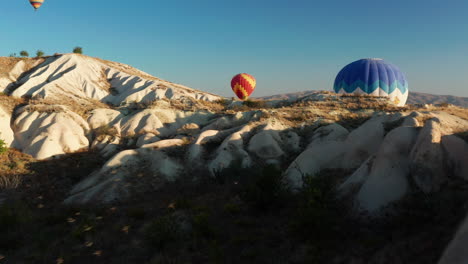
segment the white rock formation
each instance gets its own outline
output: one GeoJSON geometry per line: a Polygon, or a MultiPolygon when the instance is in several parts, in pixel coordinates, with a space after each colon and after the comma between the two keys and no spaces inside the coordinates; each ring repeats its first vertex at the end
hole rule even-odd
{"type": "Polygon", "coordinates": [[[247,125],[240,129],[239,131],[235,132],[226,138],[215,152],[216,157],[208,164],[208,169],[213,176],[217,173],[221,172],[224,169],[228,168],[238,161],[240,162],[240,166],[244,168],[250,167],[252,165],[252,161],[249,154],[244,150],[244,141],[243,137],[246,137],[253,132],[252,131],[253,127],[251,125],[247,125]]]}
{"type": "Polygon", "coordinates": [[[246,123],[258,121],[258,119],[263,115],[262,111],[250,111],[246,112],[237,112],[236,114],[229,116],[224,116],[217,119],[211,123],[202,128],[202,131],[211,130],[224,130],[235,127],[244,125],[246,123]]]}
{"type": "Polygon", "coordinates": [[[300,151],[301,149],[300,142],[301,144],[301,139],[299,135],[295,132],[291,131],[287,131],[286,133],[282,134],[283,148],[286,151],[292,153],[296,153],[300,151]]]}
{"type": "Polygon", "coordinates": [[[177,134],[194,135],[195,135],[199,132],[200,128],[200,126],[196,123],[188,123],[186,124],[185,124],[180,128],[177,130],[177,134]]]}
{"type": "Polygon", "coordinates": [[[158,186],[152,186],[157,189],[161,187],[166,182],[174,181],[179,176],[183,169],[179,163],[169,157],[161,151],[149,149],[126,150],[121,152],[113,157],[99,170],[93,173],[84,180],[74,186],[70,192],[70,196],[64,201],[67,204],[83,204],[91,202],[109,203],[123,199],[128,198],[133,183],[136,177],[140,175],[144,175],[149,178],[135,180],[139,181],[147,180],[153,182],[159,182],[158,186]]]}
{"type": "Polygon", "coordinates": [[[72,152],[89,147],[89,142],[86,135],[89,130],[88,124],[84,121],[82,117],[68,110],[64,106],[45,105],[32,107],[26,106],[17,110],[18,117],[15,120],[12,127],[15,134],[15,139],[14,146],[20,149],[24,152],[38,159],[46,159],[54,156],[72,152]]]}
{"type": "Polygon", "coordinates": [[[369,120],[355,130],[350,133],[344,128],[337,124],[333,124],[318,128],[311,137],[311,141],[306,150],[297,157],[289,167],[285,173],[285,177],[289,186],[294,190],[302,187],[303,183],[303,177],[307,175],[314,175],[327,168],[351,168],[358,167],[370,156],[376,152],[383,138],[384,133],[383,122],[389,118],[385,116],[378,116],[369,120]]]}
{"type": "Polygon", "coordinates": [[[468,143],[462,139],[454,135],[448,135],[442,137],[441,142],[442,146],[445,151],[447,163],[448,171],[452,171],[453,175],[464,179],[468,181],[468,143]]]}
{"type": "Polygon", "coordinates": [[[306,176],[312,176],[327,168],[336,168],[340,167],[340,161],[343,155],[344,147],[343,142],[337,141],[325,141],[308,148],[297,157],[291,164],[285,173],[285,182],[292,191],[296,191],[303,187],[303,178],[306,176]]]}
{"type": "Polygon", "coordinates": [[[411,162],[411,174],[417,186],[426,193],[439,190],[441,185],[448,179],[444,167],[444,163],[443,150],[440,144],[442,134],[441,130],[440,121],[435,118],[425,122],[426,124],[419,134],[417,141],[411,152],[410,158],[411,162]]]}
{"type": "Polygon", "coordinates": [[[162,140],[152,143],[143,145],[142,148],[161,149],[174,147],[185,145],[186,143],[187,142],[182,139],[165,139],[167,140],[162,140]]]}
{"type": "MultiPolygon", "coordinates": [[[[410,127],[399,127],[388,133],[381,145],[374,159],[370,163],[364,163],[364,167],[356,172],[364,174],[356,177],[360,178],[364,178],[365,180],[357,195],[357,203],[360,209],[365,211],[374,212],[392,202],[397,201],[403,197],[407,192],[409,188],[408,178],[410,170],[410,163],[408,157],[411,149],[417,137],[417,129],[410,127]]],[[[350,181],[355,181],[351,176],[350,181]]],[[[344,185],[349,184],[345,182],[344,185]]]]}
{"type": "MultiPolygon", "coordinates": [[[[9,88],[14,85],[18,78],[25,72],[30,70],[30,69],[35,67],[39,64],[43,62],[43,59],[21,59],[15,63],[13,67],[2,74],[0,74],[0,92],[7,92],[8,88],[9,88]]],[[[16,60],[16,58],[11,58],[11,60],[16,60]]]]}
{"type": "Polygon", "coordinates": [[[141,135],[138,139],[136,143],[136,147],[140,148],[141,147],[144,145],[154,143],[160,140],[161,139],[154,134],[152,133],[147,133],[142,135],[141,135]]]}
{"type": "Polygon", "coordinates": [[[206,111],[198,111],[196,112],[179,110],[167,108],[158,108],[156,109],[149,109],[139,110],[132,112],[126,112],[122,113],[118,111],[109,109],[97,109],[91,112],[88,121],[92,129],[97,129],[104,126],[108,128],[114,128],[118,135],[123,137],[148,134],[152,134],[156,136],[163,137],[174,136],[185,129],[185,133],[193,134],[199,130],[194,129],[194,125],[201,126],[208,124],[214,117],[213,113],[206,111]],[[193,124],[189,127],[186,125],[193,124]]]}
{"type": "Polygon", "coordinates": [[[116,154],[121,149],[120,144],[121,138],[117,136],[114,137],[110,136],[105,136],[106,141],[101,143],[104,144],[104,145],[100,151],[101,155],[104,157],[111,157],[111,156],[116,154]]]}
{"type": "Polygon", "coordinates": [[[190,98],[213,101],[219,99],[219,96],[203,92],[156,78],[148,74],[126,65],[98,59],[78,54],[66,54],[57,56],[51,56],[27,74],[17,81],[17,87],[11,95],[19,97],[26,95],[34,97],[39,96],[43,98],[69,98],[75,100],[89,98],[118,105],[122,103],[150,101],[163,98],[172,99],[190,98]]]}
{"type": "Polygon", "coordinates": [[[208,145],[220,145],[225,138],[243,128],[241,127],[233,128],[221,131],[215,130],[206,130],[199,134],[195,141],[190,146],[186,158],[188,163],[192,167],[201,167],[205,166],[204,161],[206,155],[209,154],[205,147],[208,145]]]}
{"type": "Polygon", "coordinates": [[[268,120],[267,124],[250,139],[248,146],[248,151],[255,154],[256,156],[265,160],[271,159],[275,159],[281,157],[284,153],[281,147],[283,143],[282,139],[279,132],[287,128],[277,120],[268,120]]]}
{"type": "Polygon", "coordinates": [[[91,112],[87,120],[88,123],[91,129],[94,130],[104,126],[109,127],[109,128],[114,127],[119,131],[120,131],[120,127],[118,126],[117,121],[123,118],[123,114],[122,114],[118,111],[111,109],[96,109],[92,111],[91,112]]]}
{"type": "Polygon", "coordinates": [[[376,116],[367,121],[356,129],[349,133],[344,143],[345,152],[341,162],[341,167],[350,169],[353,168],[358,168],[367,158],[376,153],[383,140],[385,133],[383,123],[391,119],[387,114],[382,116],[376,116]]]}
{"type": "Polygon", "coordinates": [[[347,137],[349,135],[349,131],[347,129],[336,123],[334,123],[329,125],[321,127],[315,130],[311,138],[310,137],[308,148],[312,147],[323,142],[330,141],[344,141],[347,137]]]}
{"type": "Polygon", "coordinates": [[[441,134],[444,135],[448,135],[468,131],[468,120],[463,119],[445,112],[431,112],[430,115],[436,117],[440,124],[441,134]]]}
{"type": "Polygon", "coordinates": [[[9,113],[0,106],[0,139],[4,141],[7,147],[11,147],[14,139],[14,135],[13,131],[10,126],[11,118],[11,114],[9,113]]]}

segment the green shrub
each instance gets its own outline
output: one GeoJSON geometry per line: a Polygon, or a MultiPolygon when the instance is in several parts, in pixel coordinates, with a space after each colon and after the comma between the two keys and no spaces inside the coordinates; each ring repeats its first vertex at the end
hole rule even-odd
{"type": "Polygon", "coordinates": [[[292,230],[305,240],[316,239],[317,241],[330,239],[336,233],[334,228],[340,223],[344,218],[344,214],[343,210],[339,208],[334,189],[333,180],[331,175],[324,174],[326,175],[308,175],[304,177],[304,186],[297,197],[299,200],[296,214],[291,223],[292,230]]]}
{"type": "Polygon", "coordinates": [[[82,47],[77,46],[77,48],[76,46],[73,50],[73,53],[79,54],[83,54],[83,52],[82,47]]]}
{"type": "Polygon", "coordinates": [[[6,145],[5,141],[1,139],[0,140],[0,154],[6,153],[8,151],[8,147],[6,145]]]}
{"type": "Polygon", "coordinates": [[[20,52],[20,56],[24,57],[28,57],[29,55],[29,53],[28,52],[23,50],[23,51],[20,52]]]}
{"type": "Polygon", "coordinates": [[[209,221],[209,213],[205,211],[197,213],[192,219],[193,229],[194,235],[198,237],[208,238],[212,238],[216,236],[216,231],[209,221]]]}
{"type": "Polygon", "coordinates": [[[20,202],[16,202],[14,203],[7,203],[0,206],[0,232],[2,235],[2,239],[0,239],[0,251],[12,249],[16,249],[22,246],[22,234],[21,230],[23,225],[33,222],[33,216],[30,208],[26,205],[20,202]]]}
{"type": "Polygon", "coordinates": [[[41,57],[44,56],[45,53],[41,50],[37,50],[36,55],[37,57],[41,57]]]}
{"type": "Polygon", "coordinates": [[[283,181],[283,174],[281,170],[272,165],[269,165],[247,176],[249,178],[245,187],[241,194],[241,198],[250,205],[259,210],[266,210],[276,206],[283,201],[286,195],[286,187],[283,181]]]}
{"type": "Polygon", "coordinates": [[[145,227],[144,232],[145,240],[152,246],[161,249],[167,246],[172,243],[176,242],[181,237],[181,232],[177,223],[173,217],[169,216],[164,216],[158,218],[150,223],[149,225],[145,227]]]}
{"type": "Polygon", "coordinates": [[[248,99],[244,101],[243,104],[244,105],[250,108],[266,108],[266,104],[264,100],[254,100],[248,99]]]}

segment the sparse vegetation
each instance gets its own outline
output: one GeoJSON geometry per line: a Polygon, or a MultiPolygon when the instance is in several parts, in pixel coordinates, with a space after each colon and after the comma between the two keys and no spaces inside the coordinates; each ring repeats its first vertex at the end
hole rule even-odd
{"type": "MultiPolygon", "coordinates": [[[[96,158],[93,153],[68,154],[59,160],[41,161],[29,160],[25,162],[21,185],[0,209],[0,229],[3,235],[0,250],[9,262],[54,263],[60,258],[67,262],[112,263],[123,261],[130,263],[216,263],[272,263],[297,258],[298,263],[327,263],[339,251],[344,260],[370,258],[396,239],[405,247],[418,240],[423,232],[437,233],[443,241],[418,249],[413,247],[409,253],[400,250],[401,257],[414,263],[433,263],[456,227],[456,220],[463,216],[462,210],[455,210],[461,203],[452,203],[453,207],[443,212],[459,212],[449,220],[438,213],[438,209],[426,209],[435,205],[419,205],[416,213],[412,208],[417,205],[404,205],[408,210],[404,218],[396,218],[394,224],[375,222],[370,224],[357,221],[348,214],[340,201],[336,200],[332,186],[349,172],[337,170],[331,170],[315,176],[305,176],[306,186],[297,194],[287,193],[281,180],[282,171],[272,167],[253,169],[241,169],[234,166],[222,172],[224,181],[210,181],[202,171],[197,177],[201,180],[194,182],[182,180],[166,185],[164,189],[156,191],[150,189],[127,202],[102,206],[88,205],[83,207],[65,206],[61,204],[71,186],[103,164],[104,160],[96,158]],[[440,228],[440,221],[450,222],[450,228],[440,228]],[[425,255],[423,262],[419,262],[411,257],[425,255]],[[439,220],[424,221],[425,217],[435,217],[439,220]]],[[[462,189],[448,200],[442,195],[433,201],[464,201],[462,189]]],[[[10,163],[2,160],[0,164],[10,163]]]]}
{"type": "Polygon", "coordinates": [[[169,216],[162,216],[153,221],[149,223],[149,225],[145,227],[144,232],[146,241],[152,246],[156,247],[157,249],[161,249],[176,241],[181,238],[181,231],[180,231],[176,221],[173,217],[169,216]]]}
{"type": "MultiPolygon", "coordinates": [[[[0,155],[5,153],[9,150],[8,149],[4,140],[0,139],[0,155]]],[[[0,134],[1,136],[1,132],[0,134]]]]}
{"type": "MultiPolygon", "coordinates": [[[[297,193],[291,193],[283,178],[285,168],[298,155],[289,153],[278,166],[243,168],[239,159],[226,169],[216,172],[213,180],[208,170],[197,168],[188,168],[172,182],[162,184],[161,177],[148,169],[152,164],[142,164],[125,184],[129,184],[129,199],[104,205],[88,204],[81,206],[62,204],[74,185],[102,167],[106,160],[99,153],[86,151],[64,155],[56,159],[38,161],[14,149],[7,149],[0,139],[0,252],[8,263],[236,263],[377,263],[375,257],[382,253],[399,256],[404,263],[435,263],[464,214],[465,202],[468,198],[466,183],[457,183],[454,192],[442,190],[434,196],[418,193],[417,200],[393,205],[403,216],[389,216],[384,220],[362,221],[349,213],[348,202],[336,198],[334,187],[353,172],[338,169],[322,171],[319,175],[303,175],[305,186],[297,193]],[[413,256],[424,256],[420,260],[413,256]]],[[[342,100],[307,101],[265,109],[266,101],[246,101],[240,108],[226,109],[228,101],[223,99],[216,102],[192,100],[158,100],[141,103],[134,102],[121,106],[120,111],[129,113],[153,107],[186,110],[211,110],[221,116],[226,113],[233,116],[242,110],[261,113],[260,122],[270,118],[281,121],[303,137],[319,127],[335,121],[348,129],[355,129],[379,111],[394,112],[403,110],[370,97],[343,96],[342,100]]],[[[74,101],[63,98],[14,98],[0,93],[0,104],[10,112],[20,104],[27,103],[26,110],[52,113],[65,111],[61,104],[85,118],[92,109],[110,106],[92,100],[74,101]]],[[[165,154],[180,160],[187,155],[189,145],[194,139],[200,128],[187,126],[185,130],[186,137],[181,138],[182,145],[164,149],[165,154]]],[[[119,137],[119,130],[111,124],[98,127],[90,137],[119,137]]],[[[127,148],[133,148],[138,135],[131,135],[120,140],[127,148]]],[[[402,119],[384,124],[385,130],[389,131],[401,124],[402,119]]],[[[452,106],[444,106],[462,117],[468,113],[452,106]]],[[[219,146],[220,142],[208,142],[209,153],[219,146]]],[[[243,136],[242,140],[247,145],[251,136],[243,136]]],[[[467,141],[466,132],[456,134],[467,141]]],[[[242,123],[228,122],[231,127],[242,123]]],[[[9,59],[13,64],[22,59],[9,59]]],[[[109,92],[116,93],[110,85],[109,92]]],[[[174,139],[165,135],[162,139],[174,139]]],[[[445,107],[434,107],[441,111],[445,107]]],[[[168,123],[161,117],[161,123],[168,123]]]]}
{"type": "Polygon", "coordinates": [[[118,132],[116,128],[108,125],[104,125],[100,127],[94,130],[94,132],[96,137],[100,137],[109,136],[114,137],[118,136],[118,132]]]}
{"type": "Polygon", "coordinates": [[[76,46],[78,47],[76,47],[73,49],[73,53],[79,54],[83,54],[83,50],[82,47],[76,46]]]}
{"type": "Polygon", "coordinates": [[[266,102],[263,100],[256,100],[248,99],[244,101],[243,104],[244,105],[250,108],[267,108],[266,102]]]}
{"type": "Polygon", "coordinates": [[[29,53],[28,52],[23,50],[23,51],[20,52],[20,56],[23,57],[29,57],[29,53]]]}
{"type": "MultiPolygon", "coordinates": [[[[14,189],[18,187],[22,183],[24,176],[29,173],[27,166],[33,159],[28,155],[22,153],[14,149],[5,148],[7,147],[4,143],[3,148],[4,152],[0,153],[0,190],[10,189],[14,189]]],[[[0,140],[0,144],[5,142],[2,140],[0,140]]]]}
{"type": "Polygon", "coordinates": [[[41,50],[37,50],[36,53],[36,57],[42,57],[46,54],[41,50]]]}

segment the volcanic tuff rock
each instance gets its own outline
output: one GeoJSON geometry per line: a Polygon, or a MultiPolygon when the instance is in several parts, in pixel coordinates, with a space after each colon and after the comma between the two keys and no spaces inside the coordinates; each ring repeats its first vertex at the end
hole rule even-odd
{"type": "MultiPolygon", "coordinates": [[[[127,199],[136,193],[164,188],[165,184],[187,176],[194,180],[201,174],[216,177],[233,167],[254,168],[270,163],[285,169],[284,182],[293,192],[303,188],[305,177],[320,177],[325,170],[341,171],[343,175],[337,185],[338,196],[351,202],[356,212],[380,217],[385,209],[416,191],[430,193],[438,191],[453,179],[468,180],[468,110],[456,107],[414,107],[396,108],[381,98],[344,97],[328,92],[314,92],[299,98],[266,102],[263,108],[250,109],[240,102],[223,102],[221,97],[159,79],[126,65],[73,54],[35,59],[0,58],[0,97],[0,139],[37,159],[49,159],[72,152],[94,150],[108,160],[103,167],[87,175],[68,192],[66,204],[107,203],[127,199]]],[[[465,250],[468,224],[464,224],[439,263],[465,263],[468,258],[465,250]]]]}
{"type": "Polygon", "coordinates": [[[93,58],[77,54],[63,54],[65,55],[52,56],[45,59],[28,60],[28,67],[25,66],[26,60],[21,60],[0,79],[0,90],[17,97],[26,96],[34,98],[51,98],[59,100],[72,100],[76,103],[87,103],[91,99],[115,105],[133,102],[147,102],[157,99],[178,99],[191,98],[203,100],[218,100],[219,96],[195,90],[184,86],[159,79],[127,65],[93,58]]]}
{"type": "Polygon", "coordinates": [[[7,111],[3,109],[0,104],[0,139],[5,141],[7,147],[9,147],[12,145],[14,138],[14,134],[10,126],[11,116],[11,114],[7,111]]]}
{"type": "Polygon", "coordinates": [[[4,99],[24,96],[24,101],[0,109],[0,135],[7,143],[38,159],[47,159],[79,150],[96,150],[109,160],[103,168],[94,172],[72,189],[66,203],[107,202],[127,198],[132,192],[130,186],[135,184],[134,177],[143,169],[152,175],[149,186],[160,188],[168,181],[172,181],[182,174],[190,175],[193,170],[203,171],[214,177],[226,169],[236,166],[247,168],[271,163],[286,169],[283,180],[294,192],[304,185],[304,177],[318,175],[326,169],[342,169],[350,172],[338,187],[340,194],[348,196],[357,210],[375,214],[411,191],[410,181],[415,181],[417,188],[427,192],[437,191],[452,175],[467,179],[468,150],[463,135],[468,129],[468,122],[461,114],[455,116],[457,108],[435,111],[403,109],[388,105],[382,98],[343,97],[329,92],[312,94],[296,100],[269,102],[264,109],[246,110],[241,103],[206,102],[203,106],[198,99],[212,101],[222,98],[159,79],[126,65],[73,54],[67,54],[43,59],[13,60],[0,76],[2,88],[8,95],[0,95],[4,99]]]}
{"type": "MultiPolygon", "coordinates": [[[[447,103],[458,106],[468,108],[468,97],[461,97],[446,95],[438,95],[418,92],[410,91],[407,101],[407,104],[418,104],[422,105],[426,104],[440,104],[447,103]]],[[[310,95],[317,96],[316,94],[321,91],[311,90],[313,91],[306,91],[274,95],[262,97],[260,98],[266,100],[281,101],[294,101],[306,97],[310,95]]]]}

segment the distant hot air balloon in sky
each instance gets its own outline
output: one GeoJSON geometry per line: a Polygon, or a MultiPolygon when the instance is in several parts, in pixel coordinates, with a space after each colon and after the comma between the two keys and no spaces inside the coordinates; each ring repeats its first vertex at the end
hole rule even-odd
{"type": "Polygon", "coordinates": [[[408,83],[403,73],[396,66],[381,59],[373,59],[362,59],[351,63],[344,67],[338,74],[334,83],[334,90],[336,93],[355,94],[364,94],[378,96],[383,96],[387,97],[398,106],[404,106],[408,96],[408,83]]]}
{"type": "Polygon", "coordinates": [[[30,3],[34,8],[36,12],[38,8],[40,8],[44,1],[45,0],[29,0],[30,3]]]}
{"type": "Polygon", "coordinates": [[[232,78],[231,83],[231,87],[232,89],[239,99],[244,100],[245,100],[251,95],[254,90],[256,85],[256,81],[254,77],[250,75],[245,73],[240,73],[242,74],[238,74],[232,78]]]}

